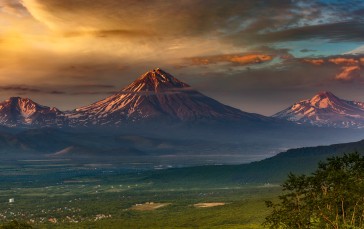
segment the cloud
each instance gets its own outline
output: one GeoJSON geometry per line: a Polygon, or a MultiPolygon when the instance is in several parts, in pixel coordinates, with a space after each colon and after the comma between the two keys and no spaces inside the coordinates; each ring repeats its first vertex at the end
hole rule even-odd
{"type": "Polygon", "coordinates": [[[303,59],[304,62],[310,63],[314,65],[319,65],[317,66],[322,65],[325,63],[325,60],[321,59],[303,59]]]}
{"type": "Polygon", "coordinates": [[[330,56],[323,58],[307,58],[303,59],[303,62],[312,64],[317,66],[328,65],[332,64],[336,66],[340,66],[340,67],[337,74],[336,73],[335,80],[337,80],[343,82],[350,82],[356,80],[360,80],[361,78],[361,66],[362,66],[364,62],[364,58],[360,55],[342,55],[340,56],[330,56]]]}
{"type": "Polygon", "coordinates": [[[364,66],[364,57],[363,57],[359,59],[361,65],[364,66]]]}
{"type": "Polygon", "coordinates": [[[0,3],[0,12],[2,12],[13,15],[19,16],[23,16],[28,14],[26,8],[22,5],[21,1],[15,0],[1,0],[0,3]]]}
{"type": "Polygon", "coordinates": [[[289,53],[289,49],[284,49],[274,48],[266,46],[260,46],[242,53],[235,53],[215,55],[203,56],[198,56],[186,58],[184,60],[185,64],[178,65],[175,67],[179,68],[189,66],[201,66],[223,64],[228,64],[231,66],[244,66],[255,65],[272,62],[274,59],[278,58],[284,60],[293,58],[293,56],[289,53]]]}
{"type": "Polygon", "coordinates": [[[228,36],[237,42],[272,42],[303,39],[320,38],[336,40],[363,40],[363,24],[353,19],[354,15],[349,13],[359,8],[351,9],[347,7],[344,12],[342,5],[325,4],[315,1],[265,1],[261,0],[255,1],[244,0],[240,1],[227,0],[222,2],[218,0],[210,0],[207,8],[205,0],[187,0],[175,2],[160,0],[139,1],[127,0],[122,1],[114,0],[105,0],[101,1],[93,0],[23,0],[24,5],[35,18],[53,30],[70,32],[68,34],[80,34],[89,33],[98,36],[102,34],[125,36],[137,36],[146,37],[151,34],[158,36],[158,40],[173,37],[184,37],[210,35],[221,38],[228,36]]]}
{"type": "Polygon", "coordinates": [[[74,92],[66,93],[69,95],[109,95],[118,93],[118,91],[112,90],[110,91],[86,91],[74,92]]]}
{"type": "Polygon", "coordinates": [[[11,86],[0,86],[0,90],[9,91],[24,92],[28,92],[37,93],[42,91],[40,89],[24,86],[18,85],[15,85],[11,86]]]}
{"type": "Polygon", "coordinates": [[[356,65],[352,66],[346,66],[342,67],[342,72],[336,75],[335,79],[337,80],[344,81],[354,81],[352,80],[360,78],[360,67],[356,65]]]}
{"type": "Polygon", "coordinates": [[[222,63],[230,63],[236,65],[244,66],[247,65],[258,64],[271,61],[274,57],[275,56],[263,54],[229,54],[227,55],[219,55],[200,57],[187,58],[187,61],[192,65],[206,65],[222,63]]]}
{"type": "Polygon", "coordinates": [[[248,34],[245,31],[229,36],[229,40],[237,44],[246,44],[250,42],[267,44],[289,41],[296,41],[318,39],[328,40],[330,42],[350,42],[364,42],[364,23],[356,21],[347,21],[345,22],[339,22],[300,26],[286,29],[282,29],[275,31],[269,32],[260,32],[254,31],[248,34]]]}
{"type": "Polygon", "coordinates": [[[301,49],[300,52],[305,53],[311,52],[315,52],[318,50],[308,49],[301,49]]]}
{"type": "MultiPolygon", "coordinates": [[[[364,46],[360,46],[360,47],[355,48],[357,49],[352,50],[345,54],[350,54],[359,55],[364,54],[364,46]]],[[[363,11],[364,13],[364,10],[363,11]]]]}
{"type": "Polygon", "coordinates": [[[68,31],[63,33],[64,36],[67,37],[89,36],[91,36],[100,38],[121,37],[151,37],[156,35],[157,34],[146,31],[128,30],[119,29],[105,30],[98,30],[88,29],[90,30],[80,31],[68,31]]]}
{"type": "Polygon", "coordinates": [[[112,85],[84,84],[78,85],[59,85],[55,86],[50,85],[36,86],[38,87],[26,85],[16,85],[0,86],[0,90],[5,91],[10,91],[10,93],[14,93],[20,95],[46,94],[61,95],[92,95],[101,94],[103,95],[116,93],[116,90],[104,90],[107,89],[112,89],[116,87],[112,85]],[[54,89],[55,87],[63,89],[60,90],[54,89]]]}
{"type": "Polygon", "coordinates": [[[337,58],[332,58],[328,59],[328,62],[335,63],[333,64],[340,65],[358,65],[359,62],[358,59],[343,57],[335,57],[337,58]]]}
{"type": "MultiPolygon", "coordinates": [[[[169,68],[170,72],[188,83],[223,99],[225,93],[232,95],[225,102],[233,101],[238,107],[245,108],[245,103],[254,106],[258,103],[252,98],[258,98],[266,107],[271,104],[263,101],[273,92],[278,94],[288,90],[290,96],[297,91],[322,90],[321,85],[341,85],[343,88],[350,84],[341,84],[345,81],[336,78],[352,78],[356,82],[355,71],[362,71],[364,60],[352,57],[359,63],[352,63],[335,60],[329,63],[329,58],[346,58],[346,56],[337,56],[325,57],[321,51],[326,51],[325,42],[335,42],[340,46],[342,42],[360,42],[364,40],[362,13],[363,5],[360,1],[272,0],[225,0],[185,0],[177,1],[155,0],[22,0],[0,0],[0,17],[2,25],[0,29],[0,85],[12,85],[24,87],[4,89],[2,94],[24,93],[53,104],[53,100],[65,107],[74,107],[98,100],[104,95],[118,91],[110,85],[125,86],[146,70],[156,67],[169,68]],[[308,60],[294,58],[291,53],[305,54],[315,54],[316,58],[304,57],[308,60]],[[312,42],[316,46],[304,46],[299,44],[312,42]],[[317,44],[317,40],[324,45],[321,49],[317,44]],[[284,47],[280,51],[271,47],[284,47]],[[353,66],[360,66],[361,70],[355,70],[353,66]],[[106,87],[90,87],[99,84],[106,87]],[[83,87],[77,85],[83,84],[90,84],[83,87]],[[184,68],[172,68],[179,65],[184,68]],[[242,97],[251,99],[242,101],[242,97]],[[226,86],[222,89],[218,89],[222,85],[226,86]]],[[[284,100],[289,97],[283,95],[279,98],[284,100]]],[[[344,51],[341,46],[337,52],[344,51]]]]}

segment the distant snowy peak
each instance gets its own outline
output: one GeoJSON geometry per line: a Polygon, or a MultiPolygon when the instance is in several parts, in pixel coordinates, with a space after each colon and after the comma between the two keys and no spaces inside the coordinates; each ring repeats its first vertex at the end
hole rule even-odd
{"type": "Polygon", "coordinates": [[[311,99],[303,100],[276,114],[273,117],[295,122],[300,123],[305,123],[317,126],[321,126],[345,128],[364,128],[364,102],[347,101],[339,98],[330,92],[324,91],[317,94],[313,97],[311,99]]]}
{"type": "Polygon", "coordinates": [[[16,97],[12,97],[0,103],[0,124],[4,126],[13,127],[31,126],[36,127],[49,127],[62,126],[66,124],[66,119],[63,113],[56,108],[52,108],[45,106],[40,105],[31,100],[27,98],[16,97]]]}
{"type": "Polygon", "coordinates": [[[80,124],[84,126],[95,125],[108,125],[117,126],[124,123],[150,121],[150,120],[165,121],[172,120],[183,121],[206,120],[238,120],[242,119],[255,120],[269,119],[260,115],[247,113],[220,103],[219,102],[204,95],[193,89],[187,84],[177,79],[170,74],[158,68],[147,72],[138,78],[131,84],[116,94],[88,106],[82,107],[77,109],[68,116],[75,125],[80,124]]]}

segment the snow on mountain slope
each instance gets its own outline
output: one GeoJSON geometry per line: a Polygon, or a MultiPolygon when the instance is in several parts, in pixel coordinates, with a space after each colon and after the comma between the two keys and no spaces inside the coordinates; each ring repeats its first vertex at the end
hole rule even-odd
{"type": "Polygon", "coordinates": [[[364,128],[364,103],[360,102],[342,100],[330,92],[322,91],[310,99],[301,101],[282,111],[272,116],[274,117],[300,123],[305,123],[317,126],[321,126],[345,128],[364,128]]]}
{"type": "Polygon", "coordinates": [[[0,125],[11,127],[57,127],[65,125],[67,119],[63,113],[56,108],[52,108],[45,106],[40,105],[27,98],[13,97],[0,103],[0,125]]]}
{"type": "Polygon", "coordinates": [[[174,120],[183,121],[206,120],[242,120],[240,119],[259,121],[271,119],[261,115],[248,113],[225,105],[200,93],[171,75],[158,68],[145,73],[131,84],[116,94],[88,106],[79,108],[74,111],[68,116],[74,124],[80,124],[85,126],[92,125],[109,125],[116,126],[123,123],[153,120],[174,120]]]}

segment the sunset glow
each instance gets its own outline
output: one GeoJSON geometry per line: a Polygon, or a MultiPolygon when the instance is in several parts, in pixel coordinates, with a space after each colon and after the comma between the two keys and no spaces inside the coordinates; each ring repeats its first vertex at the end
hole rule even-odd
{"type": "Polygon", "coordinates": [[[2,88],[0,98],[5,99],[14,95],[21,95],[37,99],[46,104],[52,103],[63,109],[73,109],[78,106],[100,99],[125,86],[133,80],[134,76],[156,67],[163,67],[200,90],[226,103],[245,110],[267,114],[271,114],[299,98],[306,97],[321,90],[332,90],[351,99],[364,100],[361,92],[364,39],[362,17],[363,3],[347,1],[265,1],[209,1],[208,8],[206,1],[186,1],[175,2],[159,0],[144,2],[107,0],[103,1],[90,0],[66,1],[50,0],[0,0],[0,50],[1,54],[0,81],[2,88]],[[270,102],[264,98],[269,94],[273,95],[270,102]],[[96,85],[109,85],[109,90],[96,85]],[[298,86],[293,93],[289,88],[298,86]],[[61,93],[49,93],[56,90],[61,93]]]}

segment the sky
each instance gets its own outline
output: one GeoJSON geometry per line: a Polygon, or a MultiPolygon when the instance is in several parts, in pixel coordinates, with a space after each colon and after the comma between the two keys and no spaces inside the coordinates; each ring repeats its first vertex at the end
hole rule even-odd
{"type": "Polygon", "coordinates": [[[129,84],[146,71],[159,67],[203,93],[224,103],[249,112],[271,115],[300,100],[312,97],[319,91],[331,91],[339,97],[349,100],[364,101],[364,0],[224,0],[138,0],[0,0],[0,101],[13,96],[28,97],[44,105],[57,107],[62,110],[71,110],[107,97],[129,84]]]}

